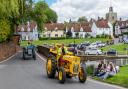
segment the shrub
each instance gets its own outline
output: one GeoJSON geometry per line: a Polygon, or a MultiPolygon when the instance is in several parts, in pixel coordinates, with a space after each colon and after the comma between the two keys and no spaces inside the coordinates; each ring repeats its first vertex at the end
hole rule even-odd
{"type": "Polygon", "coordinates": [[[97,35],[96,38],[100,38],[100,35],[97,35]]]}
{"type": "Polygon", "coordinates": [[[10,26],[10,24],[8,20],[4,19],[0,19],[0,43],[6,41],[9,37],[11,31],[10,26]]]}

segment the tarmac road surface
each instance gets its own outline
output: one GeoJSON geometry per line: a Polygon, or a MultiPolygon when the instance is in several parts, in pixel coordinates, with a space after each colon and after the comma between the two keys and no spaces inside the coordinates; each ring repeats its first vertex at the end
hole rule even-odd
{"type": "Polygon", "coordinates": [[[74,78],[70,80],[71,79],[67,79],[65,84],[59,84],[58,80],[56,79],[48,79],[46,74],[45,61],[47,59],[43,58],[37,57],[37,60],[30,60],[32,59],[27,60],[23,60],[22,58],[22,54],[20,53],[18,53],[18,54],[9,60],[5,62],[1,63],[0,64],[0,89],[124,89],[120,87],[107,84],[98,82],[90,79],[88,78],[85,84],[83,84],[79,83],[78,78],[74,78]]]}

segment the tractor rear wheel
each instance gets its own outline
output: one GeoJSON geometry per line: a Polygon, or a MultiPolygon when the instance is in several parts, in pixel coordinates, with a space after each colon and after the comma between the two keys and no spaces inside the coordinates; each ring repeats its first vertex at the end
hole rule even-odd
{"type": "Polygon", "coordinates": [[[56,73],[56,61],[54,57],[53,56],[49,56],[47,60],[46,66],[47,74],[48,78],[54,78],[56,73]]]}
{"type": "Polygon", "coordinates": [[[33,55],[33,59],[36,60],[36,55],[35,50],[32,50],[33,55]]]}
{"type": "Polygon", "coordinates": [[[66,74],[66,78],[72,79],[71,78],[73,77],[69,74],[66,74]]]}
{"type": "Polygon", "coordinates": [[[79,76],[79,80],[81,83],[85,83],[85,82],[87,78],[87,74],[85,65],[82,65],[80,69],[79,76]]]}
{"type": "Polygon", "coordinates": [[[26,60],[25,48],[24,50],[23,48],[23,59],[26,60]]]}
{"type": "Polygon", "coordinates": [[[66,75],[65,71],[63,67],[59,68],[58,74],[58,78],[59,82],[63,84],[63,82],[64,84],[66,79],[66,75]]]}

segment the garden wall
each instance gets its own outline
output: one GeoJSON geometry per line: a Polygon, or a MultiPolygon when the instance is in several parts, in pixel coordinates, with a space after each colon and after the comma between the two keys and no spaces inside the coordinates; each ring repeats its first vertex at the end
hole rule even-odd
{"type": "Polygon", "coordinates": [[[17,48],[19,48],[12,42],[4,42],[6,43],[1,43],[0,46],[0,61],[2,61],[6,59],[11,56],[17,52],[17,48]]]}

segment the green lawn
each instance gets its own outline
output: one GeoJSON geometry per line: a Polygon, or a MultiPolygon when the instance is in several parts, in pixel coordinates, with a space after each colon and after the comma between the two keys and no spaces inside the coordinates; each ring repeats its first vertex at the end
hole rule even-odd
{"type": "MultiPolygon", "coordinates": [[[[120,67],[120,72],[115,76],[107,79],[102,82],[107,82],[107,83],[119,85],[125,87],[127,87],[128,89],[128,66],[122,66],[124,67],[120,67]]],[[[100,80],[101,81],[99,78],[95,77],[96,80],[100,80]]]]}
{"type": "Polygon", "coordinates": [[[126,44],[120,43],[122,44],[117,44],[108,46],[101,48],[104,50],[102,51],[107,51],[111,49],[113,49],[117,50],[119,54],[126,54],[128,52],[124,49],[128,48],[128,44],[126,44]]]}
{"type": "MultiPolygon", "coordinates": [[[[50,44],[51,45],[53,43],[63,43],[67,44],[72,43],[74,42],[74,39],[64,39],[62,40],[45,40],[37,41],[33,41],[33,44],[38,45],[46,44],[50,44]]],[[[76,43],[80,43],[86,41],[95,42],[96,41],[100,41],[105,42],[110,39],[106,38],[86,38],[84,39],[75,39],[75,44],[76,43]]],[[[21,42],[21,46],[25,46],[27,43],[28,42],[25,41],[21,42]]]]}

